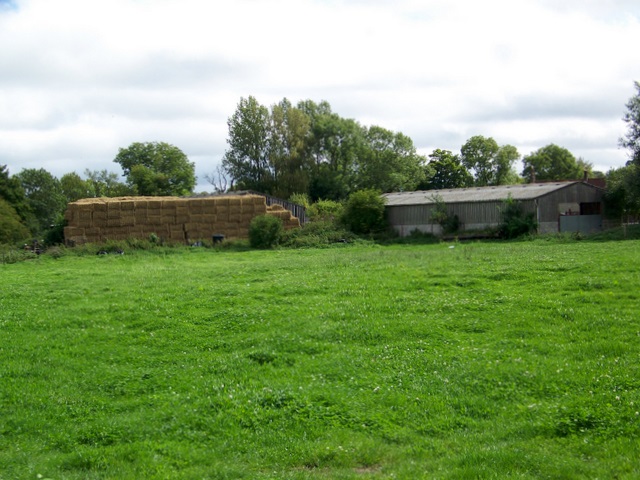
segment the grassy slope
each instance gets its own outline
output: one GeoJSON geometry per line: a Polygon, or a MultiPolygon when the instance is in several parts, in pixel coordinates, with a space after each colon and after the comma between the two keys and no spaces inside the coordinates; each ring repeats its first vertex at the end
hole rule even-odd
{"type": "Polygon", "coordinates": [[[638,241],[599,243],[525,243],[342,248],[325,250],[226,253],[198,250],[164,256],[147,254],[99,257],[67,257],[0,266],[0,478],[174,478],[638,478],[640,451],[640,345],[638,241]]]}

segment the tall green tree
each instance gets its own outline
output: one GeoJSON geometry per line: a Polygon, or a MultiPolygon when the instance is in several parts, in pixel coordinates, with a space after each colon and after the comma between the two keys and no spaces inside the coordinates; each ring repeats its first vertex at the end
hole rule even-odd
{"type": "Polygon", "coordinates": [[[16,175],[24,190],[27,203],[34,216],[33,220],[27,225],[34,235],[40,235],[61,221],[66,205],[66,201],[59,180],[45,169],[24,169],[16,175]]]}
{"type": "Polygon", "coordinates": [[[524,157],[523,162],[524,168],[522,174],[526,182],[531,182],[534,175],[536,180],[544,181],[577,180],[583,178],[583,169],[586,164],[580,165],[572,153],[565,148],[553,144],[549,144],[524,157]]]}
{"type": "Polygon", "coordinates": [[[492,138],[478,135],[470,138],[461,148],[461,160],[463,165],[474,174],[474,183],[478,186],[503,185],[517,181],[517,177],[512,169],[514,162],[520,157],[516,148],[510,145],[499,146],[497,142],[492,138]]]}
{"type": "Polygon", "coordinates": [[[466,167],[461,163],[459,155],[455,155],[451,151],[447,150],[435,149],[429,156],[429,162],[426,167],[425,180],[417,187],[422,190],[462,188],[468,187],[473,185],[473,177],[466,167]]]}
{"type": "Polygon", "coordinates": [[[627,216],[636,216],[640,215],[640,167],[630,161],[628,165],[616,169],[612,169],[607,172],[606,179],[607,188],[605,194],[605,203],[604,201],[605,213],[612,218],[619,218],[626,222],[627,216]]]}
{"type": "Polygon", "coordinates": [[[343,118],[332,112],[329,103],[324,101],[316,105],[313,101],[308,100],[297,105],[309,116],[311,123],[311,134],[309,138],[308,145],[313,160],[309,190],[310,197],[314,200],[322,199],[339,200],[345,199],[355,186],[355,169],[356,161],[365,143],[365,130],[359,123],[352,119],[343,118]]]}
{"type": "Polygon", "coordinates": [[[619,141],[620,145],[629,150],[629,162],[640,166],[640,82],[635,81],[634,84],[637,93],[629,99],[626,105],[626,109],[623,119],[627,126],[627,133],[619,141]]]}
{"type": "Polygon", "coordinates": [[[308,145],[310,134],[310,117],[301,110],[292,106],[286,98],[271,107],[271,125],[269,139],[269,159],[273,170],[274,178],[273,194],[283,198],[288,198],[295,193],[304,193],[308,191],[312,161],[308,145]]]}
{"type": "Polygon", "coordinates": [[[30,238],[30,233],[26,226],[22,222],[22,220],[12,205],[3,198],[0,198],[0,244],[8,244],[26,240],[30,238]]]}
{"type": "Polygon", "coordinates": [[[10,176],[9,171],[6,165],[0,165],[0,197],[6,201],[12,206],[21,219],[22,223],[27,224],[33,219],[33,213],[30,208],[27,201],[24,189],[20,180],[15,176],[10,176]]]}
{"type": "Polygon", "coordinates": [[[378,190],[383,192],[402,191],[412,191],[419,185],[423,178],[426,159],[417,153],[412,140],[401,133],[388,130],[378,126],[373,126],[366,129],[364,137],[365,142],[356,161],[355,169],[356,183],[356,190],[378,190]]]}
{"type": "Polygon", "coordinates": [[[273,173],[269,160],[269,136],[270,114],[268,108],[260,104],[252,95],[247,98],[241,98],[234,113],[227,121],[229,132],[227,142],[229,146],[222,159],[222,166],[237,188],[254,190],[271,194],[274,182],[273,173]]]}
{"type": "Polygon", "coordinates": [[[164,142],[150,142],[142,143],[136,142],[125,148],[121,148],[113,162],[120,164],[130,186],[135,187],[139,195],[153,196],[172,195],[179,196],[191,193],[196,183],[195,166],[179,148],[164,142]]]}

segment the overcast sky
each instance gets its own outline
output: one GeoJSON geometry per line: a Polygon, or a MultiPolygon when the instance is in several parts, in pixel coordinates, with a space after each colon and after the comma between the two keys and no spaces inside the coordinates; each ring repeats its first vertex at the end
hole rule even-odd
{"type": "Polygon", "coordinates": [[[227,118],[232,115],[241,97],[254,96],[267,107],[286,97],[295,104],[300,100],[329,101],[334,112],[365,125],[378,125],[411,136],[420,153],[427,155],[438,147],[458,153],[463,143],[474,134],[493,137],[500,145],[512,144],[524,155],[553,142],[605,170],[624,165],[628,153],[618,147],[618,138],[625,133],[624,105],[635,92],[633,82],[640,79],[640,0],[257,0],[0,0],[0,164],[7,164],[12,175],[24,168],[44,168],[59,177],[67,172],[103,169],[123,173],[113,160],[119,149],[134,142],[163,141],[181,148],[196,165],[199,191],[211,189],[203,177],[214,170],[226,150],[227,118]]]}

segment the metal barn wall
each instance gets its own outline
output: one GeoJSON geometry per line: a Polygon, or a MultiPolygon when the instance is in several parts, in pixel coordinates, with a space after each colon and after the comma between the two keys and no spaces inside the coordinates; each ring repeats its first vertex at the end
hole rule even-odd
{"type": "MultiPolygon", "coordinates": [[[[447,204],[447,210],[450,215],[457,215],[461,223],[461,231],[479,230],[499,225],[502,220],[501,215],[503,201],[488,201],[486,202],[475,202],[447,204]]],[[[441,234],[441,227],[434,223],[431,218],[434,207],[432,204],[422,205],[392,206],[387,207],[387,213],[389,222],[401,236],[405,236],[416,230],[437,235],[441,234]]],[[[535,213],[535,205],[533,200],[520,202],[525,211],[535,213]]]]}
{"type": "Polygon", "coordinates": [[[564,212],[562,206],[566,208],[572,205],[577,205],[579,213],[579,205],[583,203],[602,203],[603,190],[581,183],[576,183],[570,185],[565,188],[550,193],[538,199],[538,214],[537,218],[540,233],[558,232],[559,215],[564,212]]]}

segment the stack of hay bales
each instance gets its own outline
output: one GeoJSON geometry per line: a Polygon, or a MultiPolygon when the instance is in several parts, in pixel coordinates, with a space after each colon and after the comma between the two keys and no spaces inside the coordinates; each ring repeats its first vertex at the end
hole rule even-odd
{"type": "Polygon", "coordinates": [[[267,214],[277,216],[283,220],[285,228],[300,227],[299,220],[281,206],[267,207],[265,197],[258,195],[231,195],[194,198],[162,197],[127,197],[83,199],[69,204],[65,216],[67,224],[64,231],[67,244],[99,243],[109,240],[123,240],[131,238],[147,239],[152,233],[163,239],[176,243],[189,243],[201,240],[211,240],[213,235],[221,235],[230,240],[248,238],[249,224],[255,216],[267,214]]]}

